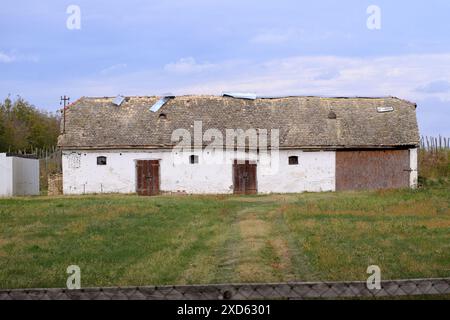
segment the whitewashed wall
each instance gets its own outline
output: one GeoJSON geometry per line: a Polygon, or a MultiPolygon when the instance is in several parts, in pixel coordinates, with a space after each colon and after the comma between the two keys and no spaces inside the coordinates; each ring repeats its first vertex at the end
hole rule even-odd
{"type": "Polygon", "coordinates": [[[334,151],[305,152],[292,150],[280,151],[279,160],[279,173],[274,175],[270,174],[265,175],[261,171],[261,167],[258,166],[258,192],[265,193],[295,193],[309,191],[307,192],[335,191],[335,169],[336,157],[334,151]],[[298,165],[289,165],[288,160],[289,156],[298,156],[298,165]]]}
{"type": "Polygon", "coordinates": [[[39,160],[35,159],[22,158],[18,157],[8,157],[3,152],[0,156],[0,196],[39,195],[39,160]]]}
{"type": "MultiPolygon", "coordinates": [[[[136,160],[160,160],[160,187],[162,192],[180,192],[206,194],[233,193],[233,181],[232,160],[237,159],[245,159],[245,153],[226,152],[222,155],[217,155],[220,159],[224,158],[227,161],[216,161],[211,152],[206,150],[199,153],[199,164],[188,164],[188,154],[173,155],[171,150],[143,151],[80,151],[74,152],[63,152],[63,186],[64,194],[104,193],[136,193],[136,171],[135,164],[136,160]],[[107,156],[107,166],[97,166],[97,156],[107,156]],[[184,163],[179,162],[184,159],[184,163]]],[[[272,172],[254,153],[249,155],[249,159],[257,162],[257,177],[258,193],[291,193],[307,191],[333,191],[335,187],[335,152],[305,152],[299,151],[279,151],[278,169],[276,163],[272,163],[272,172]],[[300,165],[288,166],[288,157],[292,155],[298,155],[300,165]]]]}

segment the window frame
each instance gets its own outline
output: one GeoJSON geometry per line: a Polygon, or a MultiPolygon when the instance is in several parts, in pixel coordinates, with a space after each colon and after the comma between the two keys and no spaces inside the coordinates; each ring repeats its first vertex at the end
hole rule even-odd
{"type": "Polygon", "coordinates": [[[97,166],[102,166],[107,165],[107,157],[105,156],[98,156],[97,159],[97,166]]]}
{"type": "Polygon", "coordinates": [[[299,165],[299,161],[298,156],[294,155],[288,157],[288,165],[292,166],[297,165],[299,165]]]}
{"type": "Polygon", "coordinates": [[[199,162],[199,156],[197,155],[190,155],[189,158],[189,163],[192,164],[198,164],[199,162]]]}

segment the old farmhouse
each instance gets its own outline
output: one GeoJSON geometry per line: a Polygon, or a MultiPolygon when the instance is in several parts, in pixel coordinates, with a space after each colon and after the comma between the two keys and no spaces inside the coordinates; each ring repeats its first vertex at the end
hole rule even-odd
{"type": "Polygon", "coordinates": [[[136,193],[146,195],[175,192],[204,194],[241,193],[286,193],[415,187],[417,183],[417,150],[419,138],[415,104],[394,97],[382,98],[267,97],[240,95],[218,96],[142,97],[94,98],[81,98],[66,108],[58,143],[63,152],[63,190],[65,194],[102,193],[136,193]],[[235,143],[239,138],[227,140],[230,131],[247,133],[244,145],[235,143]],[[180,141],[187,137],[194,138],[180,150],[180,141]],[[250,142],[255,131],[257,142],[256,147],[250,142]]]}

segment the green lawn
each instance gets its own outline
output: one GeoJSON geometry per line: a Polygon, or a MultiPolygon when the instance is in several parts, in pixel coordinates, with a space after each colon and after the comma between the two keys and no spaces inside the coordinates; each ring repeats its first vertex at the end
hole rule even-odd
{"type": "Polygon", "coordinates": [[[173,196],[145,197],[112,195],[69,197],[41,197],[0,199],[0,288],[51,287],[64,287],[68,276],[65,272],[68,265],[80,265],[82,286],[114,286],[250,282],[266,282],[320,280],[366,280],[366,266],[373,264],[380,265],[383,279],[430,277],[450,277],[450,188],[427,188],[416,191],[408,190],[354,193],[333,193],[255,196],[173,196]]]}

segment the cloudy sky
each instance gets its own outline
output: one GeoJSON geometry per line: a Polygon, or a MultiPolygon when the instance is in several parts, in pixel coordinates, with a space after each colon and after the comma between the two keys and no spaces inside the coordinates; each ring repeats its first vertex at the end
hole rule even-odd
{"type": "Polygon", "coordinates": [[[60,95],[70,95],[72,101],[81,96],[156,95],[170,92],[176,94],[219,94],[225,91],[241,91],[269,95],[288,94],[334,96],[395,96],[417,102],[421,134],[450,136],[450,0],[423,1],[419,0],[341,0],[294,1],[286,0],[230,0],[76,1],[47,0],[35,1],[14,0],[2,3],[0,11],[0,97],[20,95],[37,106],[52,111],[58,110],[60,95]],[[371,14],[366,11],[373,4],[381,9],[381,29],[368,29],[367,22],[371,14]],[[80,29],[76,28],[71,10],[66,11],[72,4],[81,8],[80,29]]]}

